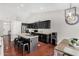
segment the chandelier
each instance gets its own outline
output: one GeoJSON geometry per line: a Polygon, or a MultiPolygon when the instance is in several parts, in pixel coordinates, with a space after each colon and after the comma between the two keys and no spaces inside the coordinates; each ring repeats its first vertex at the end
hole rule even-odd
{"type": "Polygon", "coordinates": [[[66,23],[70,25],[74,25],[74,24],[78,23],[78,17],[76,13],[76,7],[72,7],[70,3],[70,8],[66,9],[65,10],[65,19],[66,23]]]}

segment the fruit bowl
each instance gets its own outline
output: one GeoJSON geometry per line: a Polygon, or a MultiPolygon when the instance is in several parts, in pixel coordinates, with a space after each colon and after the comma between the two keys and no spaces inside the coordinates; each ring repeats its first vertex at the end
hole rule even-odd
{"type": "Polygon", "coordinates": [[[73,38],[69,40],[69,45],[77,49],[79,49],[79,39],[73,38]]]}

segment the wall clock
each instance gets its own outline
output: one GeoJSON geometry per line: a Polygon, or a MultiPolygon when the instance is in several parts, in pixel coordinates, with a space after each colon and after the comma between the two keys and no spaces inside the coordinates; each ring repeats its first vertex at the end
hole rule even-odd
{"type": "Polygon", "coordinates": [[[76,7],[74,7],[72,8],[66,9],[65,12],[65,20],[67,24],[72,25],[77,24],[79,22],[78,15],[76,13],[76,7]]]}

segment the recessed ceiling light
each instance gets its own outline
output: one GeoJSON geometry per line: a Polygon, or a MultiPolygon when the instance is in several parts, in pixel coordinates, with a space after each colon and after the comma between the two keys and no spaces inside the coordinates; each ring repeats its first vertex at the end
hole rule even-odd
{"type": "Polygon", "coordinates": [[[18,9],[24,7],[24,4],[19,4],[21,5],[17,6],[18,9]]]}
{"type": "Polygon", "coordinates": [[[18,9],[21,7],[17,6],[18,9]]]}
{"type": "Polygon", "coordinates": [[[41,7],[40,6],[40,10],[43,10],[45,8],[41,7]]]}
{"type": "Polygon", "coordinates": [[[20,7],[24,7],[24,4],[20,4],[20,7]]]}
{"type": "Polygon", "coordinates": [[[7,25],[5,24],[9,24],[5,22],[4,24],[7,25]]]}

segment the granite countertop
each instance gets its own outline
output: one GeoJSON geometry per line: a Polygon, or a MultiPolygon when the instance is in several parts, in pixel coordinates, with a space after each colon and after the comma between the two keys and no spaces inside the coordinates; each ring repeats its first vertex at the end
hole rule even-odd
{"type": "Polygon", "coordinates": [[[26,38],[32,38],[39,37],[37,35],[33,36],[34,35],[27,35],[27,33],[21,33],[19,36],[26,38]]]}
{"type": "Polygon", "coordinates": [[[51,34],[53,32],[34,32],[37,33],[47,34],[51,34]]]}
{"type": "Polygon", "coordinates": [[[48,35],[53,33],[57,33],[55,32],[50,32],[46,31],[48,32],[36,32],[34,33],[39,33],[48,35]]]}

